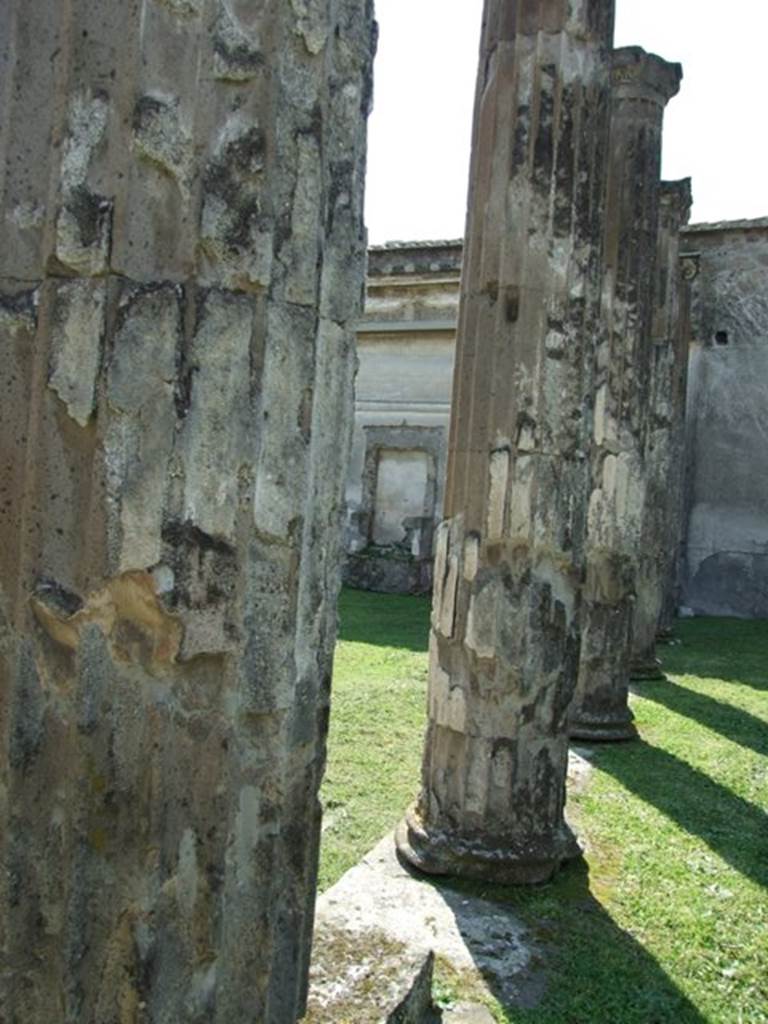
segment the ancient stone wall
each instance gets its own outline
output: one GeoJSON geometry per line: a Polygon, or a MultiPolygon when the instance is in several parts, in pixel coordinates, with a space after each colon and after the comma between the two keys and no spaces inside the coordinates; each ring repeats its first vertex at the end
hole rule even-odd
{"type": "Polygon", "coordinates": [[[356,382],[355,425],[347,485],[346,580],[354,586],[383,591],[422,592],[430,591],[434,531],[442,513],[462,245],[458,242],[398,243],[370,249],[365,315],[358,328],[359,369],[356,382]]]}
{"type": "MultiPolygon", "coordinates": [[[[763,350],[768,332],[768,315],[764,300],[768,246],[768,221],[758,221],[684,226],[679,244],[669,241],[684,257],[683,274],[699,262],[700,275],[691,281],[694,307],[683,345],[691,344],[690,391],[687,402],[686,473],[674,468],[661,472],[655,486],[669,496],[669,473],[680,485],[685,481],[683,537],[676,531],[681,554],[680,577],[668,587],[662,616],[665,622],[680,603],[699,612],[763,617],[768,615],[768,561],[764,509],[768,507],[760,430],[768,410],[768,395],[764,394],[763,350]]],[[[397,329],[379,339],[363,322],[359,335],[358,418],[365,424],[379,403],[390,401],[389,387],[434,386],[435,379],[443,382],[453,362],[454,332],[442,334],[436,374],[414,375],[408,323],[395,313],[393,321],[397,329]]],[[[667,433],[670,406],[686,361],[668,345],[670,326],[662,321],[670,284],[659,288],[659,307],[653,325],[655,388],[651,445],[655,459],[667,433]]],[[[430,244],[409,243],[407,255],[386,271],[397,275],[400,293],[406,293],[412,281],[428,318],[438,306],[448,325],[456,319],[458,303],[457,288],[448,293],[438,279],[422,273],[432,257],[430,244]]],[[[348,508],[354,516],[360,509],[365,444],[360,439],[347,484],[348,508]]],[[[422,422],[415,406],[433,394],[422,387],[413,403],[396,400],[397,414],[384,416],[407,428],[422,422]]],[[[379,270],[375,269],[369,281],[369,296],[377,296],[379,270]]],[[[374,300],[365,319],[377,322],[383,317],[374,300]]],[[[655,532],[662,516],[671,530],[675,528],[664,508],[655,526],[648,521],[646,528],[655,532]]],[[[641,600],[655,607],[658,599],[644,591],[641,600]]],[[[440,519],[442,494],[438,491],[435,518],[440,519]]],[[[456,246],[455,266],[460,263],[460,246],[456,246]]],[[[356,585],[369,586],[365,578],[357,577],[356,585]]],[[[644,635],[650,643],[653,630],[644,628],[644,635]]],[[[441,383],[440,402],[445,398],[446,386],[441,383]]],[[[677,271],[661,262],[671,276],[677,271]]],[[[372,267],[379,254],[371,251],[372,267]]],[[[663,571],[659,563],[652,574],[663,571]]]]}
{"type": "Polygon", "coordinates": [[[687,524],[681,578],[681,603],[702,614],[768,618],[768,219],[692,226],[683,233],[683,250],[699,254],[699,273],[692,285],[692,345],[689,374],[687,460],[687,524]]]}
{"type": "Polygon", "coordinates": [[[323,764],[338,571],[339,532],[351,423],[354,341],[363,283],[362,191],[373,31],[369,0],[297,0],[276,4],[199,0],[8,1],[0,5],[0,474],[0,831],[1,1017],[10,1024],[105,1024],[293,1022],[304,1000],[319,826],[317,791],[323,764]]]}

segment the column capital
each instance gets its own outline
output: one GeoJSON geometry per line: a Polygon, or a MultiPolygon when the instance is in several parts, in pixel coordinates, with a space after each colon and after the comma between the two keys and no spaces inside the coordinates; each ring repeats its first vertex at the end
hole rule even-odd
{"type": "Polygon", "coordinates": [[[655,54],[649,53],[639,46],[631,46],[614,49],[612,56],[611,78],[614,98],[618,100],[648,99],[662,107],[678,93],[683,75],[681,64],[668,62],[655,54]]]}
{"type": "Polygon", "coordinates": [[[661,182],[659,199],[660,203],[660,216],[663,223],[675,227],[679,228],[688,223],[693,200],[691,177],[677,180],[661,182]]]}

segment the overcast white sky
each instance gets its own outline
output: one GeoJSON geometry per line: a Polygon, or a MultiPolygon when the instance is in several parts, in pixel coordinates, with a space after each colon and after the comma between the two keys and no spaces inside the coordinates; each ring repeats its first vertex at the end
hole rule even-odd
{"type": "MultiPolygon", "coordinates": [[[[380,37],[375,70],[374,111],[370,119],[366,214],[371,243],[397,239],[419,240],[462,237],[464,229],[470,130],[482,0],[376,0],[380,37]]],[[[667,105],[662,176],[668,179],[692,176],[694,197],[693,222],[768,216],[768,145],[766,68],[768,64],[768,0],[637,0],[617,0],[616,46],[637,44],[685,67],[681,93],[667,105]]]]}

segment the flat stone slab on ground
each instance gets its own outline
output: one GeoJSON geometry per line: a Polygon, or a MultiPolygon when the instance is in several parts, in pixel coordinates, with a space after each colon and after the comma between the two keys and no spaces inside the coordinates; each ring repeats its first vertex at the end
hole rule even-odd
{"type": "Polygon", "coordinates": [[[594,756],[594,749],[582,744],[572,744],[569,750],[567,784],[569,794],[575,794],[583,792],[589,782],[593,769],[592,760],[594,756]]]}
{"type": "Polygon", "coordinates": [[[462,1003],[441,1012],[440,1018],[435,1018],[442,1024],[495,1024],[495,1019],[488,1008],[479,1004],[462,1003]]]}
{"type": "Polygon", "coordinates": [[[430,951],[410,949],[374,927],[363,935],[349,931],[330,915],[317,923],[314,936],[308,1007],[302,1024],[426,1024],[432,1003],[432,981],[434,958],[430,951]]]}
{"type": "MultiPolygon", "coordinates": [[[[460,893],[443,884],[414,876],[397,859],[393,835],[389,834],[335,885],[318,899],[316,922],[316,955],[324,955],[318,943],[330,928],[341,929],[364,950],[371,935],[377,934],[420,957],[432,952],[465,978],[469,989],[492,994],[503,1003],[529,1005],[534,995],[529,968],[533,950],[533,941],[520,921],[506,908],[486,900],[460,893]]],[[[460,1022],[461,1018],[445,1016],[444,1020],[460,1022]]],[[[537,979],[533,989],[539,990],[542,982],[537,979]]]]}

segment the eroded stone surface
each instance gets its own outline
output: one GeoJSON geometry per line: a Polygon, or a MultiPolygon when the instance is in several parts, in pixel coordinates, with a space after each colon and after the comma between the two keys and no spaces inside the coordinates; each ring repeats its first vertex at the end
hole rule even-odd
{"type": "Polygon", "coordinates": [[[478,1004],[460,1003],[443,1011],[439,1018],[435,1018],[445,1024],[494,1024],[495,1019],[488,1008],[478,1004]]]}
{"type": "Polygon", "coordinates": [[[0,250],[0,684],[2,1017],[8,1024],[185,1022],[189,1024],[292,1024],[304,1009],[320,816],[316,793],[322,771],[337,592],[343,486],[351,429],[355,321],[359,317],[365,257],[362,192],[373,26],[368,0],[270,5],[180,0],[63,5],[11,0],[1,65],[0,206],[4,243],[0,250]]]}
{"type": "Polygon", "coordinates": [[[89,175],[96,152],[105,140],[109,108],[106,96],[99,89],[85,89],[74,94],[69,107],[62,162],[60,170],[61,198],[57,213],[55,258],[71,272],[85,276],[106,272],[111,241],[111,224],[112,202],[96,192],[89,184],[89,175]]]}
{"type": "Polygon", "coordinates": [[[319,923],[315,931],[307,1013],[301,1024],[425,1024],[432,1001],[431,993],[434,958],[431,952],[410,948],[375,927],[368,928],[364,934],[348,929],[340,918],[335,920],[326,919],[319,923]]]}
{"type": "Polygon", "coordinates": [[[52,350],[49,384],[63,401],[70,416],[83,428],[87,425],[95,409],[97,379],[101,368],[103,338],[106,328],[105,316],[106,286],[103,281],[76,280],[57,284],[54,304],[51,346],[52,350]]]}
{"type": "Polygon", "coordinates": [[[180,117],[178,97],[159,93],[149,93],[139,98],[134,109],[133,124],[133,144],[136,152],[143,158],[156,165],[161,171],[175,180],[185,195],[190,187],[193,167],[192,134],[189,126],[184,124],[180,117]]]}
{"type": "Polygon", "coordinates": [[[214,70],[216,75],[223,80],[241,82],[250,80],[263,68],[266,62],[261,44],[258,22],[241,20],[233,10],[232,5],[224,0],[218,0],[214,44],[214,70]]]}

